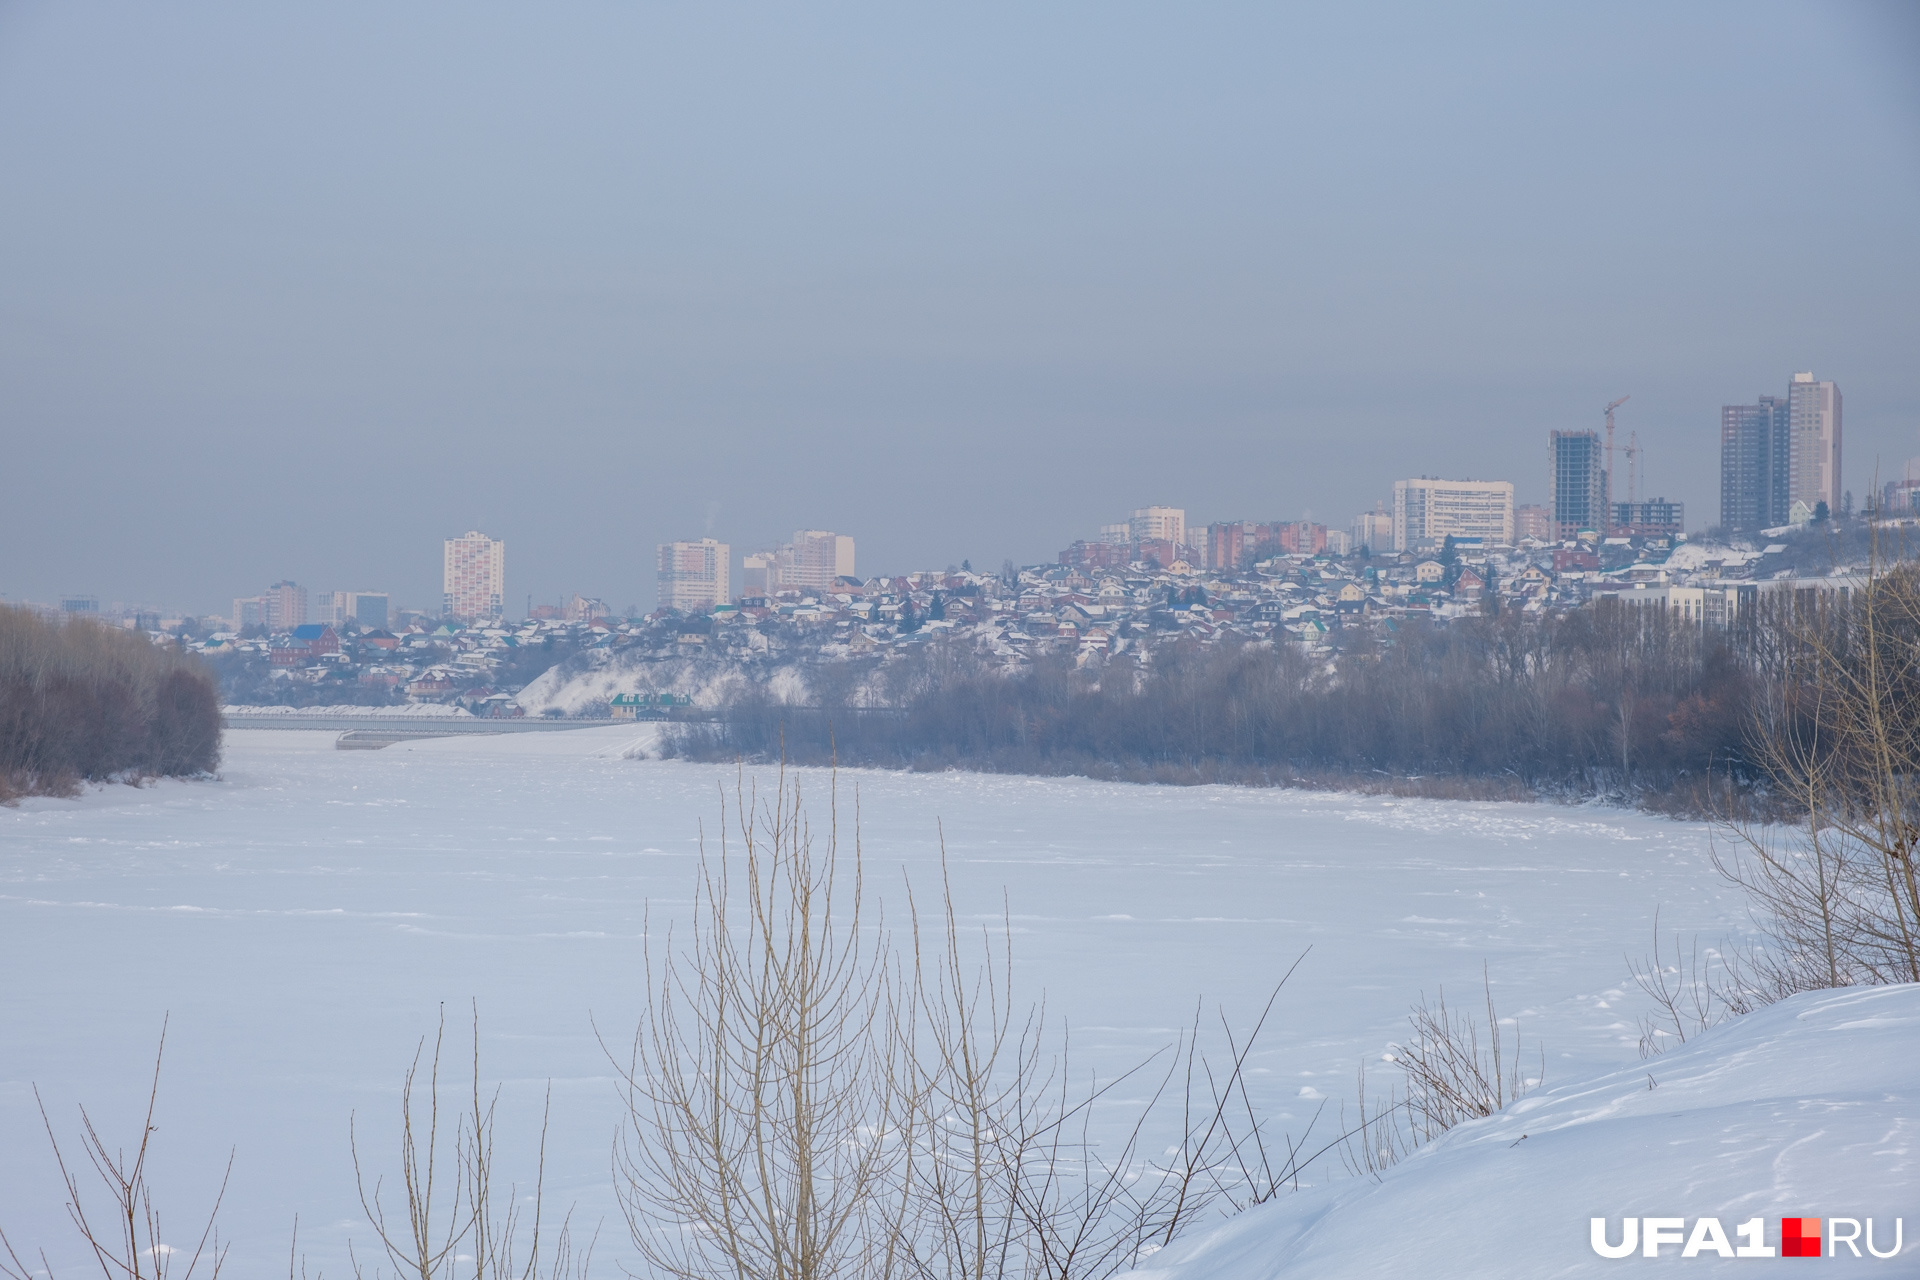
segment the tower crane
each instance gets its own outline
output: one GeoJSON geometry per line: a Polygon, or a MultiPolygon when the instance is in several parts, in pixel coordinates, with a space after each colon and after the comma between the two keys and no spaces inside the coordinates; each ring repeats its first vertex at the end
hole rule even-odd
{"type": "Polygon", "coordinates": [[[1603,488],[1603,505],[1602,524],[1611,527],[1613,514],[1612,505],[1611,479],[1614,472],[1614,411],[1631,398],[1628,394],[1608,404],[1603,411],[1606,425],[1606,466],[1603,488]]]}
{"type": "Polygon", "coordinates": [[[1641,450],[1637,440],[1637,431],[1632,431],[1625,449],[1629,467],[1628,501],[1630,505],[1639,501],[1637,478],[1638,461],[1641,450]]]}

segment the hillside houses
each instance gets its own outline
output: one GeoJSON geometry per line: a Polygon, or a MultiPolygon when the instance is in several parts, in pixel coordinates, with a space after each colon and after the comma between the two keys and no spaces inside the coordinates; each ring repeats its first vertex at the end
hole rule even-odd
{"type": "Polygon", "coordinates": [[[1415,554],[1337,556],[1322,552],[1281,552],[1235,570],[1199,570],[1183,559],[1116,562],[1111,555],[1082,555],[999,574],[950,569],[857,580],[840,576],[827,588],[782,588],[693,614],[662,608],[641,618],[596,614],[466,626],[418,620],[380,631],[318,625],[270,635],[218,632],[190,643],[220,667],[230,701],[293,703],[450,703],[493,716],[522,714],[515,698],[534,680],[562,663],[562,674],[615,669],[633,677],[628,686],[556,709],[535,697],[533,714],[614,714],[613,695],[649,685],[637,675],[654,662],[703,673],[694,684],[824,663],[855,662],[870,670],[934,646],[957,646],[1006,669],[1046,660],[1097,668],[1126,655],[1149,663],[1165,645],[1282,644],[1331,653],[1365,635],[1390,645],[1406,625],[1445,626],[1460,618],[1492,612],[1537,613],[1583,607],[1595,599],[1668,608],[1677,616],[1717,626],[1738,613],[1737,591],[1753,592],[1796,571],[1776,567],[1781,546],[1740,549],[1653,536],[1488,548],[1466,541],[1415,554]]]}

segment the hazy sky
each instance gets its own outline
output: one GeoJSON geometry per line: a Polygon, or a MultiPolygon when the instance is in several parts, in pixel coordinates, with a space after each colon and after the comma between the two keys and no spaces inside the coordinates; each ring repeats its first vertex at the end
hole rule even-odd
{"type": "Polygon", "coordinates": [[[512,609],[577,590],[648,604],[655,542],[710,532],[743,552],[808,526],[854,535],[863,571],[1040,560],[1141,504],[1184,505],[1193,520],[1312,517],[1343,526],[1406,474],[1512,478],[1522,501],[1546,500],[1547,430],[1596,426],[1609,398],[1644,444],[1649,490],[1686,500],[1692,528],[1717,521],[1718,406],[1783,389],[1798,368],[1842,385],[1848,486],[1863,497],[1871,470],[1920,450],[1920,5],[1735,4],[1557,6],[452,4],[60,3],[0,3],[0,594],[48,601],[64,590],[212,612],[278,578],[438,602],[440,539],[474,527],[506,540],[512,609]]]}

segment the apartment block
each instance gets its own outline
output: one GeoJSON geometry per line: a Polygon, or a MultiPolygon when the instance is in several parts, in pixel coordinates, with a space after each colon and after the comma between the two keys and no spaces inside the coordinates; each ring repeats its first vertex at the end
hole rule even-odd
{"type": "Polygon", "coordinates": [[[784,550],[787,556],[780,567],[781,585],[823,590],[831,587],[837,577],[855,575],[855,547],[853,538],[822,530],[801,530],[794,533],[792,542],[784,550]]]}
{"type": "Polygon", "coordinates": [[[273,584],[263,596],[262,622],[271,631],[278,632],[289,631],[308,622],[308,591],[293,581],[281,581],[273,584]]]}
{"type": "Polygon", "coordinates": [[[1391,511],[1387,510],[1385,504],[1377,504],[1374,511],[1363,513],[1356,517],[1350,529],[1350,537],[1353,548],[1363,547],[1375,552],[1386,552],[1394,547],[1394,520],[1391,511]]]}
{"type": "Polygon", "coordinates": [[[1553,540],[1554,534],[1551,510],[1545,506],[1534,504],[1523,504],[1515,507],[1515,536],[1517,541],[1532,540],[1544,542],[1553,540]]]}
{"type": "Polygon", "coordinates": [[[1611,531],[1614,535],[1648,537],[1674,536],[1684,532],[1684,503],[1657,497],[1642,501],[1614,503],[1611,531]]]}
{"type": "Polygon", "coordinates": [[[1565,431],[1553,429],[1550,433],[1554,532],[1557,539],[1569,538],[1584,530],[1602,531],[1606,528],[1608,484],[1599,433],[1592,430],[1565,431]]]}
{"type": "Polygon", "coordinates": [[[657,595],[659,606],[690,613],[699,613],[730,602],[730,546],[710,538],[695,541],[679,541],[660,544],[657,549],[657,595]]]}
{"type": "Polygon", "coordinates": [[[504,542],[490,538],[482,532],[470,530],[461,538],[445,540],[444,545],[443,596],[443,616],[468,621],[498,619],[504,615],[504,542]]]}
{"type": "Polygon", "coordinates": [[[1184,546],[1187,540],[1185,509],[1155,506],[1135,510],[1129,521],[1129,540],[1135,543],[1158,541],[1184,546]]]}
{"type": "Polygon", "coordinates": [[[1760,396],[1754,405],[1724,405],[1721,412],[1721,472],[1720,523],[1729,532],[1751,532],[1787,523],[1792,500],[1790,488],[1792,441],[1789,400],[1772,396],[1760,396]]]}
{"type": "Polygon", "coordinates": [[[1478,538],[1488,545],[1511,545],[1513,541],[1513,486],[1511,482],[1447,480],[1425,477],[1394,482],[1393,496],[1393,548],[1399,552],[1442,542],[1449,536],[1478,538]]]}
{"type": "Polygon", "coordinates": [[[1840,511],[1843,504],[1841,394],[1833,381],[1816,381],[1812,372],[1795,373],[1789,386],[1788,404],[1791,438],[1789,503],[1803,503],[1811,511],[1824,502],[1832,513],[1840,511]]]}

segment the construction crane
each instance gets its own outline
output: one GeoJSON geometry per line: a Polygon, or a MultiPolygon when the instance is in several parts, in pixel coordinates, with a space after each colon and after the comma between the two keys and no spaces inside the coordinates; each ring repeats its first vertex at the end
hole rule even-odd
{"type": "Polygon", "coordinates": [[[1631,398],[1629,394],[1609,403],[1603,411],[1606,425],[1606,463],[1603,502],[1606,508],[1602,514],[1602,524],[1610,528],[1613,516],[1611,482],[1615,467],[1614,452],[1614,411],[1631,398]]]}
{"type": "Polygon", "coordinates": [[[1637,503],[1639,499],[1637,479],[1638,461],[1641,450],[1637,440],[1637,431],[1632,431],[1625,449],[1629,467],[1629,483],[1627,492],[1629,504],[1637,503]]]}

